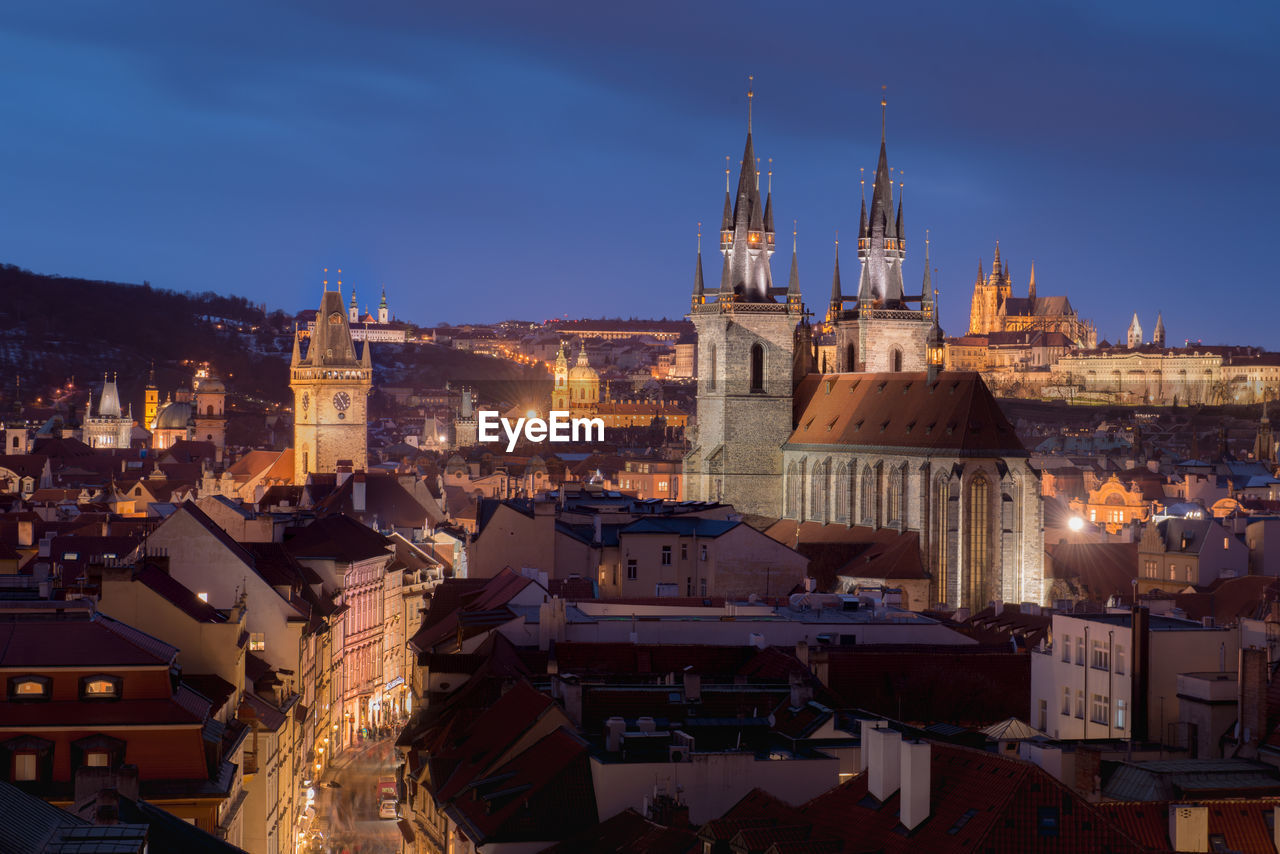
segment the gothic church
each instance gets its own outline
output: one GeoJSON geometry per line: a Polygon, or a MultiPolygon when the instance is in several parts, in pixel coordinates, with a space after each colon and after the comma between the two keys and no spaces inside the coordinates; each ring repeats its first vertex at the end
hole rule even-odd
{"type": "Polygon", "coordinates": [[[928,601],[909,604],[916,609],[931,604],[980,609],[993,600],[1043,602],[1043,522],[1038,473],[1028,465],[1028,453],[977,373],[940,371],[943,353],[927,254],[919,293],[906,293],[903,271],[907,247],[900,193],[896,207],[881,118],[882,137],[869,210],[863,199],[857,249],[860,268],[856,295],[844,294],[837,258],[826,319],[836,334],[837,373],[817,373],[812,331],[802,304],[795,237],[787,286],[774,286],[769,265],[776,243],[771,186],[762,199],[750,119],[736,194],[727,181],[720,233],[721,279],[715,291],[705,286],[699,245],[690,315],[698,337],[697,429],[683,466],[688,499],[727,501],[745,515],[790,524],[798,540],[802,528],[860,541],[895,533],[914,541],[926,581],[928,601]]]}

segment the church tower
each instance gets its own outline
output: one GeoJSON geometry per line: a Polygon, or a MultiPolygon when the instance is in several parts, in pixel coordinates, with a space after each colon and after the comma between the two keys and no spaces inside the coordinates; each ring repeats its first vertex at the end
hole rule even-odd
{"type": "Polygon", "coordinates": [[[770,186],[762,201],[751,121],[752,92],[748,92],[748,129],[736,192],[732,195],[727,170],[720,239],[723,260],[719,287],[710,300],[702,280],[700,251],[696,268],[690,315],[697,334],[697,436],[683,463],[687,493],[690,500],[724,501],[743,513],[778,516],[781,510],[782,447],[792,430],[792,396],[796,383],[796,334],[804,316],[797,274],[787,287],[773,287],[770,266],[775,240],[770,186]]]}
{"type": "Polygon", "coordinates": [[[553,375],[553,385],[551,409],[557,411],[569,411],[570,395],[568,384],[568,362],[564,342],[562,341],[554,364],[553,375]]]}
{"type": "Polygon", "coordinates": [[[1158,313],[1156,324],[1153,333],[1153,343],[1158,347],[1164,347],[1166,343],[1166,332],[1162,317],[1162,313],[1158,313]]]}
{"type": "Polygon", "coordinates": [[[159,408],[159,393],[155,378],[154,363],[148,375],[148,381],[144,391],[144,427],[149,430],[155,419],[159,408]]]}
{"type": "Polygon", "coordinates": [[[359,311],[355,289],[353,287],[351,295],[348,312],[350,324],[355,324],[359,322],[359,311]]]}
{"type": "Polygon", "coordinates": [[[335,472],[338,460],[349,460],[357,471],[367,469],[367,398],[372,386],[371,346],[365,341],[361,354],[357,356],[347,316],[343,309],[341,291],[328,291],[326,279],[320,306],[305,355],[301,352],[301,338],[295,335],[290,385],[294,395],[294,434],[295,484],[304,484],[308,474],[335,472]]]}
{"type": "Polygon", "coordinates": [[[882,136],[869,215],[864,195],[860,220],[857,252],[861,267],[856,298],[850,301],[840,290],[838,274],[833,277],[833,290],[828,317],[835,327],[837,371],[842,372],[880,372],[923,371],[927,369],[927,344],[933,328],[933,302],[931,293],[908,295],[904,293],[902,265],[905,259],[906,246],[901,192],[894,212],[893,183],[887,160],[884,119],[887,101],[882,99],[882,136]]]}
{"type": "Polygon", "coordinates": [[[1143,342],[1143,331],[1138,319],[1137,313],[1135,311],[1127,333],[1127,343],[1128,349],[1134,349],[1140,347],[1143,342]]]}
{"type": "Polygon", "coordinates": [[[226,389],[222,380],[205,369],[198,371],[194,381],[194,411],[193,416],[196,440],[214,443],[217,458],[220,462],[225,448],[226,417],[225,412],[226,389]]]}
{"type": "Polygon", "coordinates": [[[378,312],[378,324],[387,324],[389,321],[389,312],[385,290],[385,286],[382,289],[378,312]]]}

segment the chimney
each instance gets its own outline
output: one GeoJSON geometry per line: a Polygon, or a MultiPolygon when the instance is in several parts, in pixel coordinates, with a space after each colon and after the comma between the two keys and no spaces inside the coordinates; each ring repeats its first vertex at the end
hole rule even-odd
{"type": "Polygon", "coordinates": [[[621,751],[626,726],[624,718],[615,716],[607,719],[605,723],[606,733],[606,751],[614,753],[621,751]]]}
{"type": "Polygon", "coordinates": [[[116,770],[116,789],[120,796],[135,801],[139,800],[139,776],[138,767],[134,764],[123,764],[116,770]]]}
{"type": "Polygon", "coordinates": [[[1248,745],[1256,745],[1266,733],[1262,732],[1265,723],[1267,699],[1267,655],[1265,650],[1253,648],[1239,650],[1238,695],[1238,718],[1240,722],[1239,742],[1241,746],[1248,745]]]}
{"type": "Polygon", "coordinates": [[[1090,799],[1097,793],[1100,787],[1101,754],[1096,748],[1079,744],[1075,751],[1075,788],[1078,793],[1090,799]]]}
{"type": "Polygon", "coordinates": [[[354,513],[362,513],[366,511],[366,476],[364,472],[357,472],[353,476],[352,499],[354,513]]]}
{"type": "Polygon", "coordinates": [[[1171,804],[1169,808],[1169,836],[1172,850],[1180,852],[1209,852],[1208,825],[1208,808],[1204,806],[1181,804],[1171,804]]]}
{"type": "Polygon", "coordinates": [[[859,772],[865,772],[868,768],[870,733],[875,730],[886,727],[887,723],[882,720],[861,720],[860,726],[859,772]]]}
{"type": "Polygon", "coordinates": [[[643,716],[637,719],[637,727],[640,732],[649,733],[654,733],[656,730],[656,724],[654,718],[647,716],[643,716]]]}
{"type": "Polygon", "coordinates": [[[804,676],[796,671],[789,675],[791,708],[799,708],[806,705],[813,697],[812,687],[804,676]]]}
{"type": "Polygon", "coordinates": [[[684,698],[686,702],[693,703],[700,702],[701,694],[701,679],[699,674],[693,672],[691,666],[684,668],[683,677],[684,698]]]}
{"type": "Polygon", "coordinates": [[[912,830],[929,816],[931,797],[931,747],[928,742],[917,740],[901,743],[901,769],[900,773],[901,793],[899,815],[902,823],[908,831],[912,830]]]}
{"type": "Polygon", "coordinates": [[[902,741],[901,735],[898,731],[886,728],[871,729],[869,744],[864,746],[868,753],[869,793],[882,803],[895,793],[899,788],[901,765],[900,757],[902,741]]]}

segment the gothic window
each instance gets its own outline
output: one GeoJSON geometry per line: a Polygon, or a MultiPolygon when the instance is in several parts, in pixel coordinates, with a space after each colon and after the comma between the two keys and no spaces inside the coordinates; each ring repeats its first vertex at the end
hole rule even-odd
{"type": "Polygon", "coordinates": [[[902,351],[896,347],[891,350],[891,371],[896,372],[902,372],[902,351]]]}
{"type": "Polygon", "coordinates": [[[708,387],[711,390],[715,390],[716,386],[717,362],[718,351],[717,350],[717,345],[713,344],[710,347],[708,387]]]}
{"type": "Polygon", "coordinates": [[[837,471],[833,486],[834,502],[833,521],[846,524],[850,524],[852,481],[849,461],[841,463],[837,471]]]}
{"type": "Polygon", "coordinates": [[[856,344],[850,342],[846,348],[846,363],[845,367],[846,371],[852,372],[857,370],[857,353],[856,344]]]}
{"type": "Polygon", "coordinates": [[[800,497],[799,493],[800,487],[799,469],[796,462],[792,461],[787,468],[786,516],[800,521],[799,513],[800,497]]]}
{"type": "Polygon", "coordinates": [[[949,483],[944,476],[938,479],[935,488],[934,502],[935,506],[934,514],[935,520],[934,528],[936,532],[935,555],[935,570],[937,581],[939,601],[947,601],[950,580],[948,568],[948,555],[947,551],[948,537],[947,514],[949,497],[949,483]]]}
{"type": "Polygon", "coordinates": [[[968,595],[964,604],[973,608],[981,608],[989,598],[989,579],[991,568],[990,543],[990,487],[985,474],[977,473],[969,483],[966,505],[965,546],[965,557],[964,564],[968,581],[967,587],[968,595]]]}
{"type": "Polygon", "coordinates": [[[859,514],[860,524],[866,526],[875,526],[874,513],[875,477],[873,469],[869,466],[864,466],[861,475],[860,490],[860,501],[859,514]]]}
{"type": "Polygon", "coordinates": [[[815,521],[825,523],[827,519],[827,504],[830,461],[828,460],[814,465],[812,483],[811,518],[815,521]]]}
{"type": "Polygon", "coordinates": [[[750,352],[750,392],[761,392],[765,391],[764,380],[764,350],[762,345],[758,342],[752,345],[750,352]]]}
{"type": "Polygon", "coordinates": [[[887,510],[886,517],[889,524],[904,524],[905,465],[899,465],[890,470],[889,476],[887,510]]]}

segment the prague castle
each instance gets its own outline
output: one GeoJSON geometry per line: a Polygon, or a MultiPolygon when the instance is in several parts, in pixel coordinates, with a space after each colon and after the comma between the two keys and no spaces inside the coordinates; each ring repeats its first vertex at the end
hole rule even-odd
{"type": "Polygon", "coordinates": [[[978,373],[941,371],[943,343],[935,312],[927,252],[919,293],[907,293],[904,280],[907,243],[901,195],[895,206],[882,120],[882,136],[870,207],[863,202],[858,235],[859,286],[852,296],[843,291],[837,257],[827,315],[837,341],[835,373],[817,373],[812,331],[802,305],[796,240],[786,286],[774,286],[770,265],[776,241],[771,185],[762,196],[750,118],[736,193],[726,184],[720,240],[722,267],[718,289],[706,288],[699,246],[690,314],[698,336],[697,434],[683,464],[689,500],[721,500],[768,525],[771,536],[797,548],[809,536],[827,543],[897,539],[916,550],[926,601],[911,600],[909,608],[935,604],[980,608],[992,600],[1044,602],[1043,523],[1038,474],[1028,465],[1028,454],[978,373]]]}
{"type": "Polygon", "coordinates": [[[1002,264],[999,244],[997,240],[991,274],[984,278],[981,260],[971,302],[968,336],[985,336],[995,333],[1018,332],[1054,332],[1062,334],[1074,347],[1085,348],[1096,346],[1096,331],[1091,324],[1079,317],[1066,296],[1037,296],[1034,262],[1031,267],[1027,297],[1012,297],[1012,281],[1007,260],[1002,264]]]}
{"type": "Polygon", "coordinates": [[[340,291],[329,291],[326,281],[321,303],[305,354],[301,346],[302,336],[295,334],[290,370],[290,386],[294,396],[294,483],[304,484],[308,474],[335,472],[339,461],[349,462],[355,471],[367,469],[367,399],[372,386],[371,345],[366,340],[358,356],[340,291]]]}

